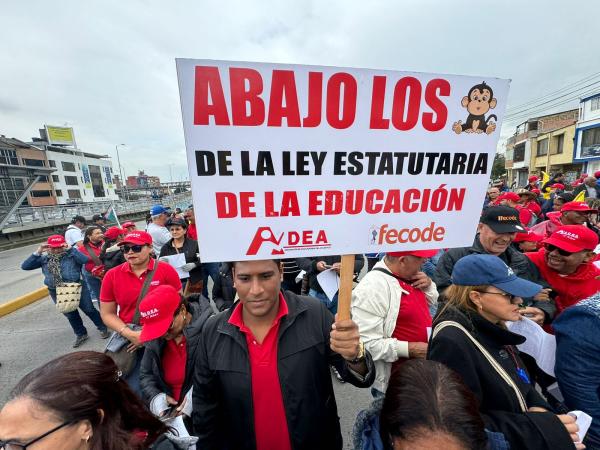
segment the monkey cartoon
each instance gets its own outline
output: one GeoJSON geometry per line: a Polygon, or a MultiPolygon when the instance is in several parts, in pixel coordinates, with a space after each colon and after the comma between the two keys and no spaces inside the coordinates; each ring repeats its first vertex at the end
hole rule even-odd
{"type": "Polygon", "coordinates": [[[490,109],[494,109],[497,104],[497,100],[493,96],[493,89],[484,82],[474,86],[469,90],[468,95],[462,98],[461,105],[466,108],[469,114],[464,125],[460,120],[454,123],[452,129],[457,135],[462,132],[473,133],[483,133],[490,134],[495,131],[496,126],[495,122],[488,123],[492,119],[497,120],[497,116],[493,114],[489,115],[486,121],[485,115],[490,109]]]}

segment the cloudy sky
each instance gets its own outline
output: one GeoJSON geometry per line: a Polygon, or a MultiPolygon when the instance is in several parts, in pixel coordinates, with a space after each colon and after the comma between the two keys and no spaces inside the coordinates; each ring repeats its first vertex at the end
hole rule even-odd
{"type": "MultiPolygon", "coordinates": [[[[0,133],[24,140],[30,139],[44,123],[74,126],[78,144],[83,150],[115,156],[115,144],[127,144],[119,149],[126,176],[141,168],[166,180],[188,178],[174,58],[183,57],[362,67],[489,76],[513,79],[508,104],[514,108],[599,72],[598,29],[599,1],[501,1],[487,2],[414,0],[382,1],[187,1],[114,0],[90,1],[3,0],[0,78],[0,133]]],[[[519,118],[502,129],[503,137],[512,133],[519,118]]],[[[577,106],[576,101],[560,107],[577,106]]]]}

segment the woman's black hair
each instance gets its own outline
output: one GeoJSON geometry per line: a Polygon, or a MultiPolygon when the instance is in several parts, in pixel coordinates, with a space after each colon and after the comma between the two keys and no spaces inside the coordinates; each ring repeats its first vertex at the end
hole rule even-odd
{"type": "Polygon", "coordinates": [[[84,233],[84,238],[83,243],[84,245],[89,243],[90,241],[90,237],[93,233],[94,231],[98,229],[102,230],[102,228],[100,226],[96,225],[92,225],[87,227],[84,233]]]}
{"type": "Polygon", "coordinates": [[[475,450],[483,450],[487,448],[487,438],[476,398],[456,373],[439,362],[413,359],[405,362],[396,370],[392,372],[380,416],[380,434],[383,442],[391,448],[394,438],[410,441],[421,438],[426,439],[428,434],[434,432],[443,432],[454,437],[468,449],[475,450]]]}

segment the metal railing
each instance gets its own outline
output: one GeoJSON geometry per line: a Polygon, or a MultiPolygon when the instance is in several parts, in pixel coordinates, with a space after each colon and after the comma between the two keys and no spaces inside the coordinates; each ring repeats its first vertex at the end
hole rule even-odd
{"type": "Polygon", "coordinates": [[[117,216],[122,215],[147,211],[148,213],[153,205],[160,204],[174,208],[178,207],[184,209],[192,203],[192,197],[190,192],[182,193],[164,197],[160,200],[151,199],[151,198],[132,201],[102,201],[91,203],[87,203],[68,205],[45,206],[35,207],[21,207],[17,209],[5,223],[4,228],[34,227],[37,223],[41,227],[48,225],[53,225],[69,223],[74,216],[79,215],[89,219],[95,214],[99,214],[106,213],[113,203],[117,216]]]}

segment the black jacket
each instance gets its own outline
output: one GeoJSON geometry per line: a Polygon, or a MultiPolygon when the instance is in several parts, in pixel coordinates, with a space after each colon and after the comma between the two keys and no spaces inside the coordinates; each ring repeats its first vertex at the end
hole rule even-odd
{"type": "MultiPolygon", "coordinates": [[[[140,368],[140,385],[144,401],[149,404],[153,397],[161,393],[165,393],[170,396],[174,394],[165,382],[161,362],[162,353],[166,344],[166,340],[162,338],[147,342],[140,368]]],[[[212,310],[208,299],[202,298],[198,303],[194,302],[189,304],[192,316],[192,321],[183,331],[186,338],[187,350],[185,381],[180,394],[183,398],[192,385],[193,380],[194,366],[196,359],[196,353],[202,329],[206,321],[212,314],[212,310]]]]}
{"type": "MultiPolygon", "coordinates": [[[[503,433],[510,444],[512,450],[572,450],[574,446],[566,429],[554,413],[527,413],[522,411],[516,393],[498,373],[471,340],[460,330],[453,327],[443,328],[429,343],[427,359],[440,362],[457,372],[479,401],[481,413],[487,429],[503,433]]],[[[509,375],[519,389],[525,400],[527,408],[540,407],[552,411],[550,406],[531,384],[525,382],[517,373],[517,366],[509,352],[509,347],[514,351],[516,361],[523,370],[525,366],[519,357],[515,346],[524,342],[525,338],[490,322],[477,313],[465,313],[449,306],[437,316],[433,325],[434,334],[439,323],[446,320],[458,322],[483,346],[509,375]]]]}
{"type": "MultiPolygon", "coordinates": [[[[458,260],[465,256],[472,254],[487,254],[479,240],[478,233],[475,238],[473,246],[469,247],[453,248],[444,253],[439,260],[433,278],[440,294],[451,284],[451,276],[454,266],[458,260]]],[[[551,287],[544,279],[535,265],[522,253],[510,245],[505,252],[499,256],[514,272],[517,276],[541,285],[545,288],[551,287]]],[[[536,301],[531,298],[523,299],[525,305],[535,307],[541,309],[545,314],[545,322],[550,322],[554,317],[556,313],[556,306],[554,300],[544,301],[536,301]]]]}
{"type": "MultiPolygon", "coordinates": [[[[584,194],[587,199],[588,196],[587,187],[584,183],[575,188],[573,192],[573,196],[575,197],[580,193],[585,190],[585,194],[584,194]]],[[[596,198],[600,199],[600,187],[594,184],[594,188],[596,192],[596,198]]]]}
{"type": "Polygon", "coordinates": [[[178,250],[173,247],[173,239],[169,240],[161,249],[159,257],[175,255],[179,253],[184,253],[185,255],[186,263],[197,263],[197,267],[189,272],[190,277],[189,278],[192,283],[195,283],[202,280],[203,273],[198,256],[199,251],[198,242],[185,236],[183,247],[178,250]]]}
{"type": "MultiPolygon", "coordinates": [[[[309,278],[309,287],[320,293],[324,292],[317,279],[319,272],[316,267],[316,265],[319,261],[323,261],[328,265],[341,262],[341,256],[338,255],[334,256],[324,256],[309,258],[297,258],[296,263],[301,270],[305,270],[309,278]]],[[[364,265],[364,259],[362,254],[355,255],[354,273],[359,273],[364,265]]]]}
{"type": "Polygon", "coordinates": [[[125,258],[121,250],[106,251],[111,247],[113,247],[116,243],[116,241],[105,241],[102,247],[99,257],[102,262],[105,266],[105,270],[107,271],[125,262],[125,258]]]}
{"type": "MultiPolygon", "coordinates": [[[[375,375],[374,367],[370,355],[366,354],[366,362],[369,370],[363,380],[350,371],[344,359],[330,350],[329,339],[333,317],[323,304],[314,298],[301,296],[286,290],[284,294],[289,313],[281,319],[278,335],[278,370],[280,385],[272,389],[281,389],[292,450],[342,449],[342,439],[329,366],[334,365],[345,380],[358,387],[368,387],[373,383],[375,375]]],[[[196,361],[193,394],[193,411],[194,435],[200,437],[196,448],[204,450],[220,449],[237,450],[255,450],[256,446],[254,430],[250,365],[245,335],[238,328],[228,322],[235,307],[210,318],[204,327],[196,361]]]]}
{"type": "Polygon", "coordinates": [[[233,280],[232,276],[231,263],[225,262],[219,266],[219,276],[214,280],[212,292],[212,298],[219,311],[223,311],[232,306],[235,300],[236,290],[233,285],[233,280]]]}

